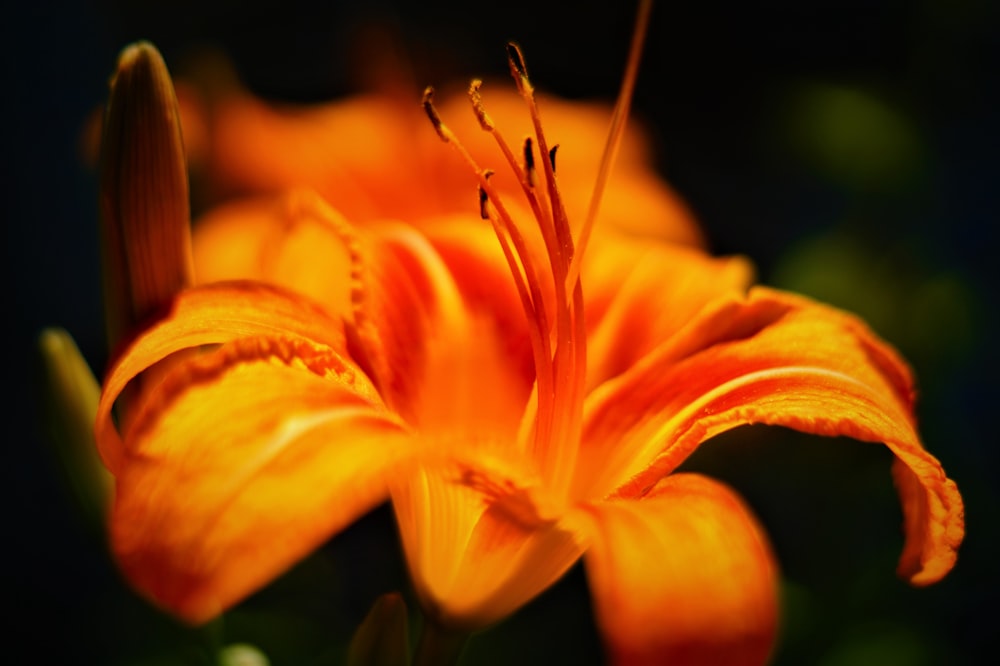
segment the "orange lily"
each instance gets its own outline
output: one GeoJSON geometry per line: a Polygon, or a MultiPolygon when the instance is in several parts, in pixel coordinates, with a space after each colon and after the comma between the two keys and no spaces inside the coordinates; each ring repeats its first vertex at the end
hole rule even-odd
{"type": "MultiPolygon", "coordinates": [[[[226,234],[242,251],[225,258],[230,271],[256,280],[206,283],[178,292],[167,312],[120,350],[106,376],[95,430],[102,459],[117,478],[111,529],[114,551],[132,583],[158,603],[193,622],[205,621],[260,587],[372,507],[391,496],[414,584],[426,611],[445,626],[472,629],[495,622],[533,598],[584,556],[598,619],[613,658],[622,663],[762,663],[770,652],[776,630],[776,566],[760,526],[733,491],[706,477],[674,471],[703,440],[744,423],[762,423],[886,444],[897,457],[893,469],[904,512],[906,539],[898,573],[918,586],[936,582],[952,568],[963,533],[962,502],[955,485],[921,444],[914,424],[912,379],[904,362],[856,318],[806,299],[749,284],[750,269],[742,259],[713,259],[694,249],[599,235],[584,249],[587,230],[571,230],[523,61],[512,47],[511,68],[534,123],[539,168],[509,161],[526,203],[510,202],[440,120],[429,96],[424,104],[439,133],[474,170],[493,229],[441,216],[417,229],[389,222],[355,227],[315,195],[296,193],[281,208],[255,209],[245,228],[226,234]],[[112,417],[114,402],[133,378],[162,360],[186,349],[144,393],[119,431],[112,417]]],[[[493,126],[474,88],[474,105],[483,128],[493,126]]]]}

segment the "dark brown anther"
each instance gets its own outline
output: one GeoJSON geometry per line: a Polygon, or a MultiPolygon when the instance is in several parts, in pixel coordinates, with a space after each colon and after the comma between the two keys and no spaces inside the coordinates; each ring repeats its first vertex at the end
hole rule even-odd
{"type": "Polygon", "coordinates": [[[556,170],[556,154],[560,144],[556,144],[550,149],[549,154],[549,159],[553,174],[556,170]]]}
{"type": "MultiPolygon", "coordinates": [[[[486,192],[486,191],[481,184],[479,187],[479,216],[485,220],[490,219],[490,212],[487,207],[490,201],[490,196],[486,192]]],[[[483,178],[489,179],[489,177],[493,175],[492,169],[488,169],[483,172],[483,178]]]]}
{"type": "MultiPolygon", "coordinates": [[[[481,218],[485,220],[489,218],[488,206],[489,198],[487,193],[481,184],[478,186],[480,213],[481,218]]],[[[483,174],[484,178],[488,179],[493,175],[494,171],[486,169],[483,174]]]]}
{"type": "Polygon", "coordinates": [[[532,187],[535,185],[535,167],[533,151],[533,138],[529,136],[525,138],[523,145],[524,167],[525,175],[528,185],[532,187]]]}
{"type": "Polygon", "coordinates": [[[434,89],[431,85],[425,88],[422,99],[422,105],[425,112],[441,140],[447,143],[450,140],[444,131],[442,122],[433,103],[434,89]]]}
{"type": "Polygon", "coordinates": [[[488,195],[481,185],[478,186],[480,214],[482,220],[489,219],[488,208],[487,208],[489,199],[488,195]]]}

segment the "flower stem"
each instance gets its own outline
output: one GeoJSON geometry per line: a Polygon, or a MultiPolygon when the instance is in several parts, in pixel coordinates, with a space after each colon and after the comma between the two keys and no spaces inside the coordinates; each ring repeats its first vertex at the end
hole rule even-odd
{"type": "Polygon", "coordinates": [[[469,637],[468,633],[446,629],[433,621],[425,620],[422,632],[415,650],[412,666],[456,666],[469,637]]]}

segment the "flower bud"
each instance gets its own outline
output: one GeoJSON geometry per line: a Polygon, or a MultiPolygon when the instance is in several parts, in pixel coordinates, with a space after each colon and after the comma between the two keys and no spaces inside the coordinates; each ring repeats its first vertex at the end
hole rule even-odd
{"type": "Polygon", "coordinates": [[[132,328],[169,301],[176,292],[193,282],[188,182],[177,100],[169,74],[160,53],[148,42],[139,42],[125,48],[120,55],[117,70],[111,82],[101,146],[100,199],[106,322],[109,348],[114,349],[132,328]]]}

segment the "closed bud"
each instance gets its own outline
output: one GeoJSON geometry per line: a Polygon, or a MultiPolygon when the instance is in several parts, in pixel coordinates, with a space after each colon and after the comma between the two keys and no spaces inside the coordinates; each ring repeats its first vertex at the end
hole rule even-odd
{"type": "Polygon", "coordinates": [[[155,47],[145,41],[125,47],[120,55],[116,72],[111,81],[109,102],[106,109],[101,149],[100,196],[106,323],[109,348],[114,349],[132,328],[168,302],[179,290],[193,282],[188,182],[178,107],[173,85],[163,59],[155,47]]]}

